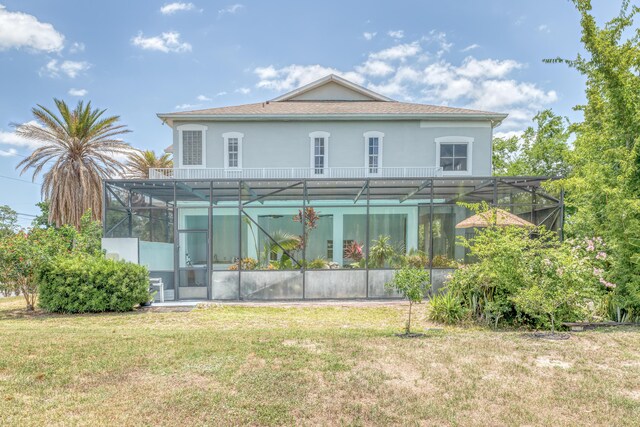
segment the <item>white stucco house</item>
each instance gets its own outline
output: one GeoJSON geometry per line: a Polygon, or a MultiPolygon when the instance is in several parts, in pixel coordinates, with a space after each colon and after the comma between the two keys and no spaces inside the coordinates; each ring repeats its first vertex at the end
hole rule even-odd
{"type": "Polygon", "coordinates": [[[398,267],[411,261],[430,269],[434,284],[438,286],[451,266],[466,259],[464,249],[455,244],[456,237],[467,232],[455,226],[471,214],[460,202],[488,202],[538,224],[562,227],[562,202],[538,188],[544,177],[492,177],[492,133],[508,114],[441,106],[398,102],[332,74],[281,96],[260,103],[158,114],[161,122],[169,127],[174,168],[152,170],[148,180],[106,180],[105,185],[105,250],[148,267],[152,276],[164,279],[163,299],[298,299],[394,297],[384,286],[398,267]]]}
{"type": "Polygon", "coordinates": [[[182,179],[197,178],[359,178],[364,177],[491,176],[491,145],[493,129],[506,118],[506,114],[439,106],[398,102],[334,75],[330,75],[272,100],[259,103],[182,112],[157,114],[159,118],[173,129],[173,149],[176,168],[169,171],[155,171],[151,178],[166,176],[182,179]]]}

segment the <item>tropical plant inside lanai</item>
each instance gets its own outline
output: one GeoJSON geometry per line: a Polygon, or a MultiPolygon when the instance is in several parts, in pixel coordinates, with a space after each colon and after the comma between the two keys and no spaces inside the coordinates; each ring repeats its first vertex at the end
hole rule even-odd
{"type": "Polygon", "coordinates": [[[304,222],[303,233],[300,237],[299,247],[296,249],[303,249],[307,241],[309,235],[311,231],[317,228],[320,217],[313,207],[308,207],[304,209],[304,215],[302,209],[293,217],[293,221],[300,223],[304,222]]]}
{"type": "Polygon", "coordinates": [[[20,137],[37,142],[41,145],[17,165],[22,174],[33,168],[33,180],[43,172],[42,197],[49,202],[49,221],[57,226],[68,224],[79,228],[83,213],[91,209],[93,220],[99,220],[102,215],[102,179],[124,174],[126,168],[115,156],[129,154],[132,149],[129,144],[122,141],[121,136],[129,132],[124,125],[118,124],[119,116],[104,116],[106,110],[92,109],[90,103],[84,104],[81,100],[73,110],[62,100],[54,99],[56,111],[40,105],[31,110],[36,121],[16,126],[16,134],[20,137]]]}

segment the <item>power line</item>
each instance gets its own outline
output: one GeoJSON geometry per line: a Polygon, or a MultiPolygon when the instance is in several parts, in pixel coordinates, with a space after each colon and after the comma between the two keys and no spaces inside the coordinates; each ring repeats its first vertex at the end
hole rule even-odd
{"type": "Polygon", "coordinates": [[[0,178],[2,178],[16,181],[28,183],[36,185],[43,185],[40,183],[31,181],[18,178],[1,175],[0,174],[0,178]]]}
{"type": "Polygon", "coordinates": [[[7,154],[9,156],[17,156],[25,158],[29,157],[18,153],[14,151],[1,150],[0,148],[0,152],[7,154]]]}

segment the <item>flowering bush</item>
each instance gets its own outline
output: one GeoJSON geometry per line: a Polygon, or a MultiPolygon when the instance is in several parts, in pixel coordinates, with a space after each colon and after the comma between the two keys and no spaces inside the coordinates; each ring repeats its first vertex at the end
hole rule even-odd
{"type": "Polygon", "coordinates": [[[461,238],[460,244],[468,248],[470,257],[478,262],[462,266],[452,274],[444,292],[452,294],[470,317],[496,325],[501,321],[511,324],[554,328],[558,322],[583,320],[606,316],[606,302],[616,286],[607,279],[608,258],[605,244],[600,238],[560,242],[555,233],[547,231],[542,228],[533,230],[519,227],[494,227],[479,230],[472,239],[461,238]]]}
{"type": "Polygon", "coordinates": [[[356,263],[360,262],[364,257],[363,249],[361,245],[354,241],[345,246],[344,252],[344,258],[349,259],[356,263]]]}
{"type": "Polygon", "coordinates": [[[240,265],[242,269],[243,270],[255,270],[258,268],[259,264],[258,260],[248,257],[229,265],[228,270],[235,271],[239,270],[238,269],[240,265]]]}
{"type": "Polygon", "coordinates": [[[27,232],[23,231],[7,236],[0,240],[0,269],[1,279],[5,286],[10,286],[15,291],[25,297],[28,311],[34,309],[38,290],[35,274],[54,257],[58,255],[71,253],[73,242],[68,235],[54,228],[43,229],[39,228],[34,228],[27,232]]]}
{"type": "Polygon", "coordinates": [[[87,211],[82,217],[79,230],[67,225],[57,228],[47,224],[35,224],[31,229],[7,234],[0,239],[0,281],[4,292],[23,294],[29,311],[34,309],[38,288],[35,278],[37,272],[49,263],[56,256],[61,256],[72,253],[77,253],[102,256],[101,245],[102,227],[100,223],[91,219],[91,211],[87,211]]]}

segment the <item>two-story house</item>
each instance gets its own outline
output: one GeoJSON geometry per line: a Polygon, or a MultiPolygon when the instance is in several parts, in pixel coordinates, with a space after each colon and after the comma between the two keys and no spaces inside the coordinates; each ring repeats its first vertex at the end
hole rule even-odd
{"type": "Polygon", "coordinates": [[[168,299],[275,299],[376,298],[394,296],[383,287],[397,268],[408,263],[431,269],[434,283],[440,284],[448,269],[466,258],[463,248],[455,245],[456,237],[469,231],[455,226],[472,213],[459,202],[475,203],[485,201],[516,214],[529,221],[557,227],[561,224],[562,202],[538,188],[543,178],[492,178],[492,130],[506,118],[506,114],[440,106],[397,102],[332,74],[272,100],[260,103],[163,114],[157,116],[172,129],[174,168],[152,170],[148,181],[110,180],[105,182],[105,248],[116,255],[148,266],[153,277],[162,277],[165,287],[162,296],[168,299]]]}

